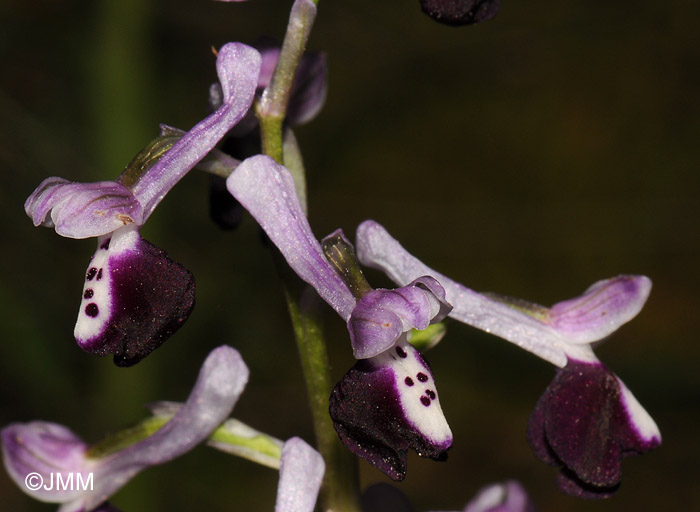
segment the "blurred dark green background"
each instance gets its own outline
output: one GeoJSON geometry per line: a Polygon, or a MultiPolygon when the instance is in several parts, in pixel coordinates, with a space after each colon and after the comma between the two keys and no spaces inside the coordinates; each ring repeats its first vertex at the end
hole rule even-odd
{"type": "MultiPolygon", "coordinates": [[[[642,273],[651,277],[655,287],[644,311],[596,352],[621,377],[659,424],[665,443],[653,453],[624,461],[624,483],[614,499],[588,503],[559,494],[554,485],[555,470],[537,461],[524,440],[528,414],[553,375],[553,367],[500,340],[461,325],[452,325],[448,337],[429,354],[446,414],[457,439],[446,464],[413,458],[403,485],[418,510],[461,508],[481,485],[509,478],[521,479],[542,511],[700,510],[698,421],[700,417],[698,233],[700,102],[699,5],[692,1],[595,3],[577,0],[537,2],[505,0],[502,13],[482,26],[456,29],[436,24],[421,14],[416,1],[322,1],[309,47],[329,52],[329,99],[319,119],[297,130],[307,164],[312,225],[319,236],[341,226],[350,235],[359,221],[374,217],[428,264],[478,290],[491,290],[547,304],[578,294],[594,281],[621,273],[642,273]]],[[[95,243],[63,239],[50,230],[33,228],[21,206],[42,178],[56,174],[77,181],[113,179],[163,122],[186,129],[205,116],[208,86],[216,77],[211,47],[233,40],[253,43],[262,33],[281,38],[291,2],[259,0],[233,5],[200,0],[3,1],[0,5],[0,171],[0,211],[4,226],[0,290],[3,337],[0,347],[0,424],[41,419],[67,424],[90,442],[144,417],[143,403],[161,399],[184,400],[209,349],[226,342],[240,350],[251,370],[251,381],[235,412],[238,418],[281,438],[312,435],[295,348],[273,265],[250,218],[234,233],[221,233],[207,218],[207,176],[188,175],[159,208],[142,233],[195,273],[198,304],[187,325],[158,351],[134,368],[118,369],[108,360],[82,353],[71,338],[85,269],[95,243]]],[[[277,473],[202,447],[167,466],[147,470],[112,500],[126,511],[193,510],[272,511],[277,473]]],[[[343,324],[331,312],[327,316],[334,376],[339,378],[353,362],[343,324]]],[[[22,493],[0,472],[0,511],[53,511],[22,493]]],[[[362,462],[362,485],[387,479],[362,462]]],[[[389,284],[381,275],[369,273],[374,285],[389,284]]]]}

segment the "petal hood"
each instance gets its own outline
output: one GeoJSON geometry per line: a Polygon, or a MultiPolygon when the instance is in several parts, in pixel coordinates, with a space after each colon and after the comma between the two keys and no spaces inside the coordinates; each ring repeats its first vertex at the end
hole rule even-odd
{"type": "Polygon", "coordinates": [[[432,323],[436,323],[445,318],[452,308],[446,301],[444,289],[433,277],[424,276],[415,280],[407,286],[392,290],[376,289],[369,292],[358,302],[347,322],[355,358],[362,359],[373,357],[392,348],[402,334],[413,329],[424,330],[432,323]]]}
{"type": "Polygon", "coordinates": [[[75,183],[56,176],[44,180],[24,203],[25,211],[32,220],[35,226],[43,225],[47,227],[54,227],[57,233],[62,236],[77,239],[102,236],[129,224],[141,225],[143,217],[143,213],[141,205],[128,188],[116,182],[110,181],[91,183],[75,183]]]}

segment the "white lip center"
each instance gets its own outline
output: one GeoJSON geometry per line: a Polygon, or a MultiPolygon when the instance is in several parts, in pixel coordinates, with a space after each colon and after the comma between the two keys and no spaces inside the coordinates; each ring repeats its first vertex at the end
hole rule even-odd
{"type": "Polygon", "coordinates": [[[74,335],[80,346],[88,345],[94,340],[103,334],[111,317],[111,280],[107,265],[108,265],[109,251],[104,245],[102,241],[98,241],[99,247],[91,260],[87,269],[80,308],[74,331],[74,335]]]}
{"type": "Polygon", "coordinates": [[[136,250],[139,239],[139,235],[136,226],[131,225],[117,230],[109,237],[99,237],[98,242],[98,248],[90,262],[87,270],[80,309],[74,331],[74,335],[80,347],[90,346],[95,340],[104,335],[107,326],[113,318],[113,289],[111,275],[109,267],[109,259],[123,252],[136,250]]]}
{"type": "Polygon", "coordinates": [[[377,364],[390,367],[396,377],[396,387],[399,391],[400,403],[409,424],[432,444],[446,444],[451,442],[452,434],[441,408],[434,380],[430,371],[423,361],[418,351],[407,342],[404,335],[392,349],[386,351],[375,358],[377,364]]]}

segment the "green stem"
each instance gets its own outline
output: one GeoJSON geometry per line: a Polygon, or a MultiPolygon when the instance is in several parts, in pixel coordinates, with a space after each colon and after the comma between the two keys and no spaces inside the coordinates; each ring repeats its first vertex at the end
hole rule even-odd
{"type": "Polygon", "coordinates": [[[311,0],[296,0],[292,7],[286,33],[282,46],[279,59],[270,83],[256,107],[256,111],[261,127],[262,145],[263,153],[273,158],[280,164],[284,163],[283,140],[283,124],[296,71],[302,55],[305,49],[307,40],[316,15],[316,4],[311,0]]]}
{"type": "Polygon", "coordinates": [[[317,446],[326,464],[323,487],[321,491],[321,500],[324,512],[360,512],[359,485],[357,475],[357,460],[340,442],[334,428],[328,411],[330,394],[332,389],[328,358],[319,309],[319,297],[310,287],[286,284],[285,293],[292,322],[306,384],[308,398],[312,413],[317,446]]]}
{"type": "Polygon", "coordinates": [[[284,161],[284,156],[282,138],[282,129],[283,119],[280,119],[258,115],[260,123],[263,155],[264,154],[269,156],[282,165],[284,161]]]}
{"type": "MultiPolygon", "coordinates": [[[[326,344],[322,330],[320,318],[312,304],[319,299],[312,290],[302,283],[286,264],[280,254],[276,252],[276,261],[281,277],[303,370],[318,449],[327,465],[320,499],[324,512],[360,512],[356,458],[342,446],[333,427],[328,411],[329,399],[332,388],[326,344]]],[[[286,164],[284,140],[284,120],[295,74],[316,15],[316,2],[311,0],[296,0],[292,8],[278,63],[270,83],[256,107],[256,113],[259,118],[263,153],[273,158],[279,163],[286,164]]],[[[302,166],[293,165],[302,176],[295,175],[297,191],[304,204],[306,195],[302,166]]],[[[300,163],[299,155],[289,154],[289,164],[300,163]]]]}

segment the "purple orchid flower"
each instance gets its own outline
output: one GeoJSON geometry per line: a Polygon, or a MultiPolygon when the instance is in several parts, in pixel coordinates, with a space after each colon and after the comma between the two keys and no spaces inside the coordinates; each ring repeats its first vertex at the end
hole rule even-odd
{"type": "MultiPolygon", "coordinates": [[[[395,290],[373,290],[367,285],[361,289],[351,287],[327,258],[321,245],[313,234],[297,196],[293,179],[289,171],[265,155],[246,159],[227,180],[228,190],[252,215],[301,279],[310,285],[347,323],[355,357],[360,359],[335,388],[330,399],[330,413],[339,436],[349,449],[397,480],[405,477],[407,449],[412,448],[420,454],[435,459],[444,459],[452,441],[452,435],[441,409],[432,373],[422,356],[407,340],[407,332],[414,328],[423,329],[430,323],[440,321],[450,309],[441,286],[431,277],[420,277],[395,290]]],[[[342,250],[352,248],[339,230],[333,234],[342,250]]]]}
{"type": "Polygon", "coordinates": [[[36,226],[42,225],[54,228],[59,235],[71,238],[98,237],[98,247],[88,267],[83,293],[83,298],[74,333],[78,344],[84,350],[102,355],[113,354],[116,365],[128,366],[136,363],[168,339],[186,320],[194,305],[194,278],[188,270],[167,257],[166,253],[141,238],[138,231],[170,189],[190,170],[209,153],[230,128],[240,121],[249,109],[253,99],[261,64],[261,57],[256,50],[240,43],[229,43],[221,48],[217,57],[217,69],[222,88],[222,103],[216,111],[183,135],[166,128],[162,136],[137,157],[116,182],[74,183],[58,177],[47,178],[26,201],[25,210],[36,226]],[[159,159],[153,163],[155,153],[159,159]]]}
{"type": "Polygon", "coordinates": [[[409,253],[376,222],[366,221],[358,227],[357,239],[359,260],[364,264],[382,270],[398,284],[407,282],[419,275],[432,275],[444,286],[447,299],[454,307],[449,316],[510,341],[557,366],[557,375],[538,402],[529,422],[528,438],[536,454],[541,460],[561,468],[558,480],[559,488],[568,494],[590,498],[607,497],[618,488],[621,478],[621,459],[625,456],[644,453],[659,445],[662,438],[656,424],[620,379],[598,360],[591,347],[591,343],[606,337],[637,315],[645,303],[651,288],[651,281],[643,276],[620,276],[595,283],[580,296],[547,308],[524,302],[480,294],[432,270],[409,253]]]}
{"type": "Polygon", "coordinates": [[[151,466],[167,462],[189,451],[208,437],[229,415],[247,383],[249,372],[238,352],[230,347],[222,346],[211,352],[203,364],[194,387],[188,399],[169,422],[148,438],[99,458],[92,458],[85,443],[65,426],[38,421],[23,424],[17,423],[5,427],[1,433],[4,464],[10,476],[21,489],[40,501],[62,504],[58,512],[87,512],[97,509],[139,472],[151,466]],[[52,483],[60,474],[64,482],[73,477],[91,485],[73,485],[66,489],[52,483]]]}
{"type": "Polygon", "coordinates": [[[492,18],[500,11],[501,5],[500,0],[420,0],[421,9],[426,14],[433,19],[441,23],[454,26],[477,24],[488,20],[492,18]]]}
{"type": "MultiPolygon", "coordinates": [[[[513,480],[502,483],[488,485],[479,490],[477,494],[465,507],[461,512],[535,512],[535,506],[520,483],[513,480]]],[[[362,512],[411,512],[415,511],[406,497],[400,490],[390,485],[381,483],[373,485],[365,491],[362,497],[362,512]]]]}

